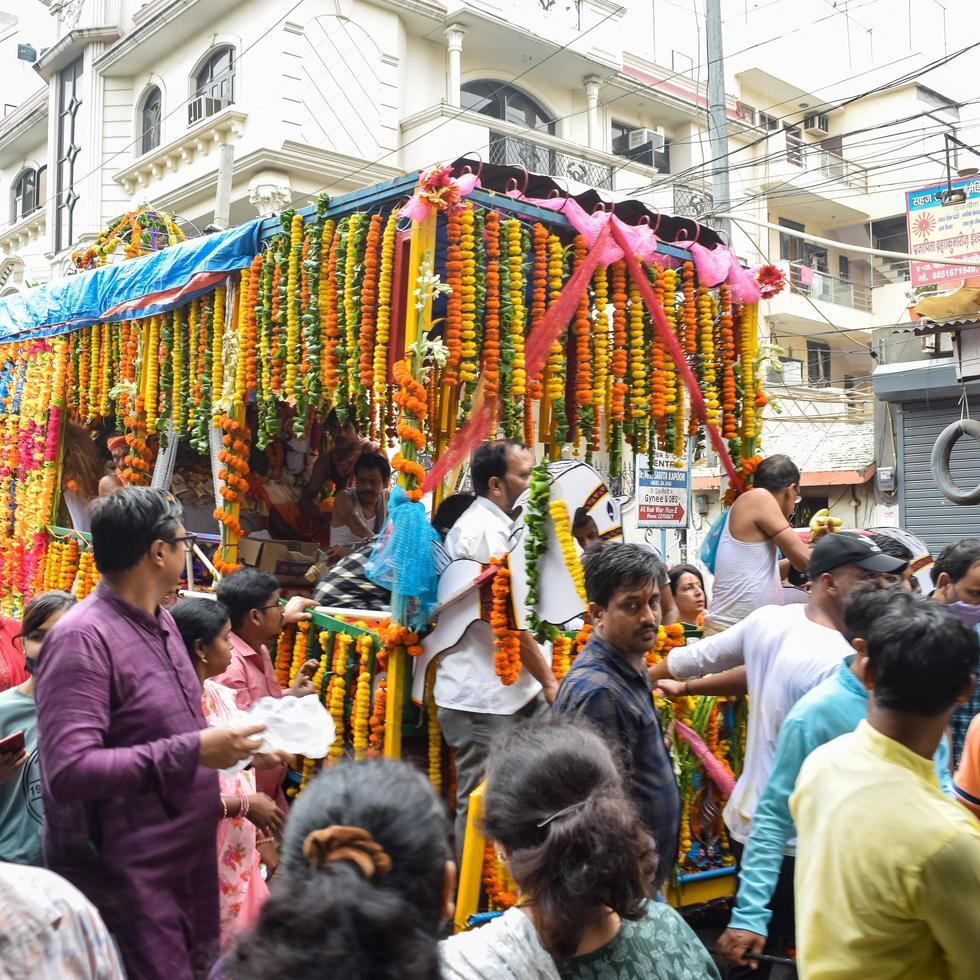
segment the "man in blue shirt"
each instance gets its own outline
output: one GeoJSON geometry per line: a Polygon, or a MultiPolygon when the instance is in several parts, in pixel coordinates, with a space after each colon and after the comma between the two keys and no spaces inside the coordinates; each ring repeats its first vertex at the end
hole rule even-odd
{"type": "MultiPolygon", "coordinates": [[[[932,575],[935,586],[932,598],[945,605],[965,625],[980,632],[980,538],[966,538],[947,546],[940,554],[932,568],[932,575]]],[[[980,685],[976,686],[969,702],[960,706],[954,711],[950,723],[953,745],[953,763],[958,764],[962,754],[968,728],[973,718],[980,710],[980,685]]]]}
{"type": "Polygon", "coordinates": [[[665,568],[655,555],[637,545],[610,543],[590,548],[584,556],[585,584],[594,629],[588,642],[561,683],[553,707],[555,711],[585,717],[611,741],[626,766],[625,783],[645,825],[658,847],[657,887],[664,883],[676,860],[679,823],[679,793],[657,713],[653,704],[651,682],[645,666],[645,654],[655,646],[661,618],[659,582],[665,568]]]}
{"type": "MultiPolygon", "coordinates": [[[[769,906],[780,883],[788,877],[790,897],[792,892],[794,858],[784,853],[795,853],[795,828],[788,804],[803,762],[817,747],[855,729],[868,713],[868,693],[858,678],[857,663],[866,656],[866,638],[870,625],[883,613],[900,590],[894,587],[870,587],[856,591],[844,610],[845,627],[856,653],[842,661],[839,670],[801,698],[784,721],[779,734],[772,771],[756,810],[740,864],[738,892],[729,925],[718,941],[719,952],[738,966],[750,965],[745,955],[758,955],[765,950],[771,913],[769,906]]],[[[950,757],[947,739],[942,740],[935,755],[935,767],[941,788],[951,793],[950,757]]]]}

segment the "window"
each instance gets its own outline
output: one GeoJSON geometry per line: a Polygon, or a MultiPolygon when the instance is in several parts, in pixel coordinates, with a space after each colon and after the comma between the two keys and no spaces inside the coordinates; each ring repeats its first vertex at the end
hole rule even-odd
{"type": "MultiPolygon", "coordinates": [[[[780,259],[784,261],[799,262],[803,261],[804,245],[802,240],[793,236],[787,235],[781,233],[779,237],[780,259]]],[[[778,218],[778,224],[782,227],[801,233],[805,231],[805,225],[788,219],[778,218]]]]}
{"type": "Polygon", "coordinates": [[[24,169],[14,183],[12,190],[11,215],[11,223],[15,223],[33,213],[40,205],[40,177],[42,172],[33,168],[24,169]]]}
{"type": "Polygon", "coordinates": [[[831,384],[831,351],[829,345],[819,342],[807,340],[807,349],[808,381],[811,386],[825,387],[831,384]]]}
{"type": "Polygon", "coordinates": [[[215,114],[234,102],[235,58],[233,48],[229,46],[217,49],[207,58],[194,77],[195,95],[188,107],[189,123],[192,125],[202,119],[215,114]]]}
{"type": "Polygon", "coordinates": [[[462,108],[515,124],[524,128],[551,134],[555,132],[555,125],[551,115],[544,107],[530,96],[513,86],[491,80],[479,80],[461,85],[461,98],[462,108]]]}
{"type": "Polygon", "coordinates": [[[655,168],[662,173],[670,173],[670,139],[664,138],[662,148],[656,149],[657,140],[652,147],[648,145],[629,148],[629,134],[639,131],[639,127],[613,120],[611,124],[611,144],[613,153],[655,168]]]}
{"type": "Polygon", "coordinates": [[[778,118],[761,111],[758,114],[759,123],[760,127],[767,131],[774,131],[779,129],[780,123],[778,118]]]}
{"type": "Polygon", "coordinates": [[[787,161],[793,165],[802,167],[804,163],[804,151],[801,131],[798,127],[785,125],[784,129],[786,145],[786,153],[787,161]]]}
{"type": "Polygon", "coordinates": [[[139,116],[140,154],[145,154],[158,147],[161,139],[162,99],[161,90],[154,85],[146,93],[143,98],[139,116]]]}
{"type": "Polygon", "coordinates": [[[77,141],[79,132],[78,111],[82,103],[80,97],[83,60],[82,55],[59,73],[57,140],[57,157],[55,223],[55,249],[60,251],[71,246],[75,240],[74,211],[79,197],[75,189],[76,165],[81,150],[77,141]]]}
{"type": "Polygon", "coordinates": [[[849,257],[841,254],[838,258],[838,265],[839,279],[845,283],[850,283],[850,274],[849,257]]]}

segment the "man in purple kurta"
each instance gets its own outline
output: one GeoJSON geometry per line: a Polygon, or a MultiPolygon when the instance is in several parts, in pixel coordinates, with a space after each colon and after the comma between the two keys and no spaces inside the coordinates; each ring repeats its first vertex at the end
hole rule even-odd
{"type": "Polygon", "coordinates": [[[44,848],[48,866],[72,882],[97,906],[120,948],[130,980],[185,980],[205,973],[218,952],[218,893],[215,834],[222,811],[216,770],[248,757],[259,746],[250,736],[262,729],[207,729],[201,710],[200,687],[173,619],[158,603],[175,586],[193,537],[184,531],[179,504],[167,493],[146,488],[126,488],[100,501],[92,519],[93,549],[102,580],[93,595],[69,612],[47,638],[38,659],[37,686],[40,761],[45,812],[44,848]]]}

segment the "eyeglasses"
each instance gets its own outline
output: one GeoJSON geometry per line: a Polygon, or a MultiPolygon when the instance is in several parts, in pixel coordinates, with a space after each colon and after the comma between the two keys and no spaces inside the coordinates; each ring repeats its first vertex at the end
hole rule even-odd
{"type": "Polygon", "coordinates": [[[270,609],[276,609],[283,613],[283,607],[280,602],[276,601],[278,602],[272,604],[260,607],[257,607],[257,611],[266,611],[270,609]]]}
{"type": "Polygon", "coordinates": [[[187,533],[187,534],[173,538],[168,542],[175,545],[178,544],[183,544],[186,552],[192,552],[198,536],[194,533],[187,533]]]}

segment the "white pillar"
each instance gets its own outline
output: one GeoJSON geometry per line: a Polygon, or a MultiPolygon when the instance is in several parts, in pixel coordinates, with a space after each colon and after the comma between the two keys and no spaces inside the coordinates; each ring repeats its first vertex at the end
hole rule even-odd
{"type": "Polygon", "coordinates": [[[463,38],[465,34],[465,30],[461,25],[453,24],[445,28],[444,34],[447,40],[446,102],[451,106],[460,107],[461,54],[463,38]]]}
{"type": "Polygon", "coordinates": [[[583,79],[585,87],[587,108],[587,129],[588,147],[596,149],[603,149],[599,144],[600,140],[598,102],[599,97],[600,79],[594,75],[589,75],[583,79]]]}

